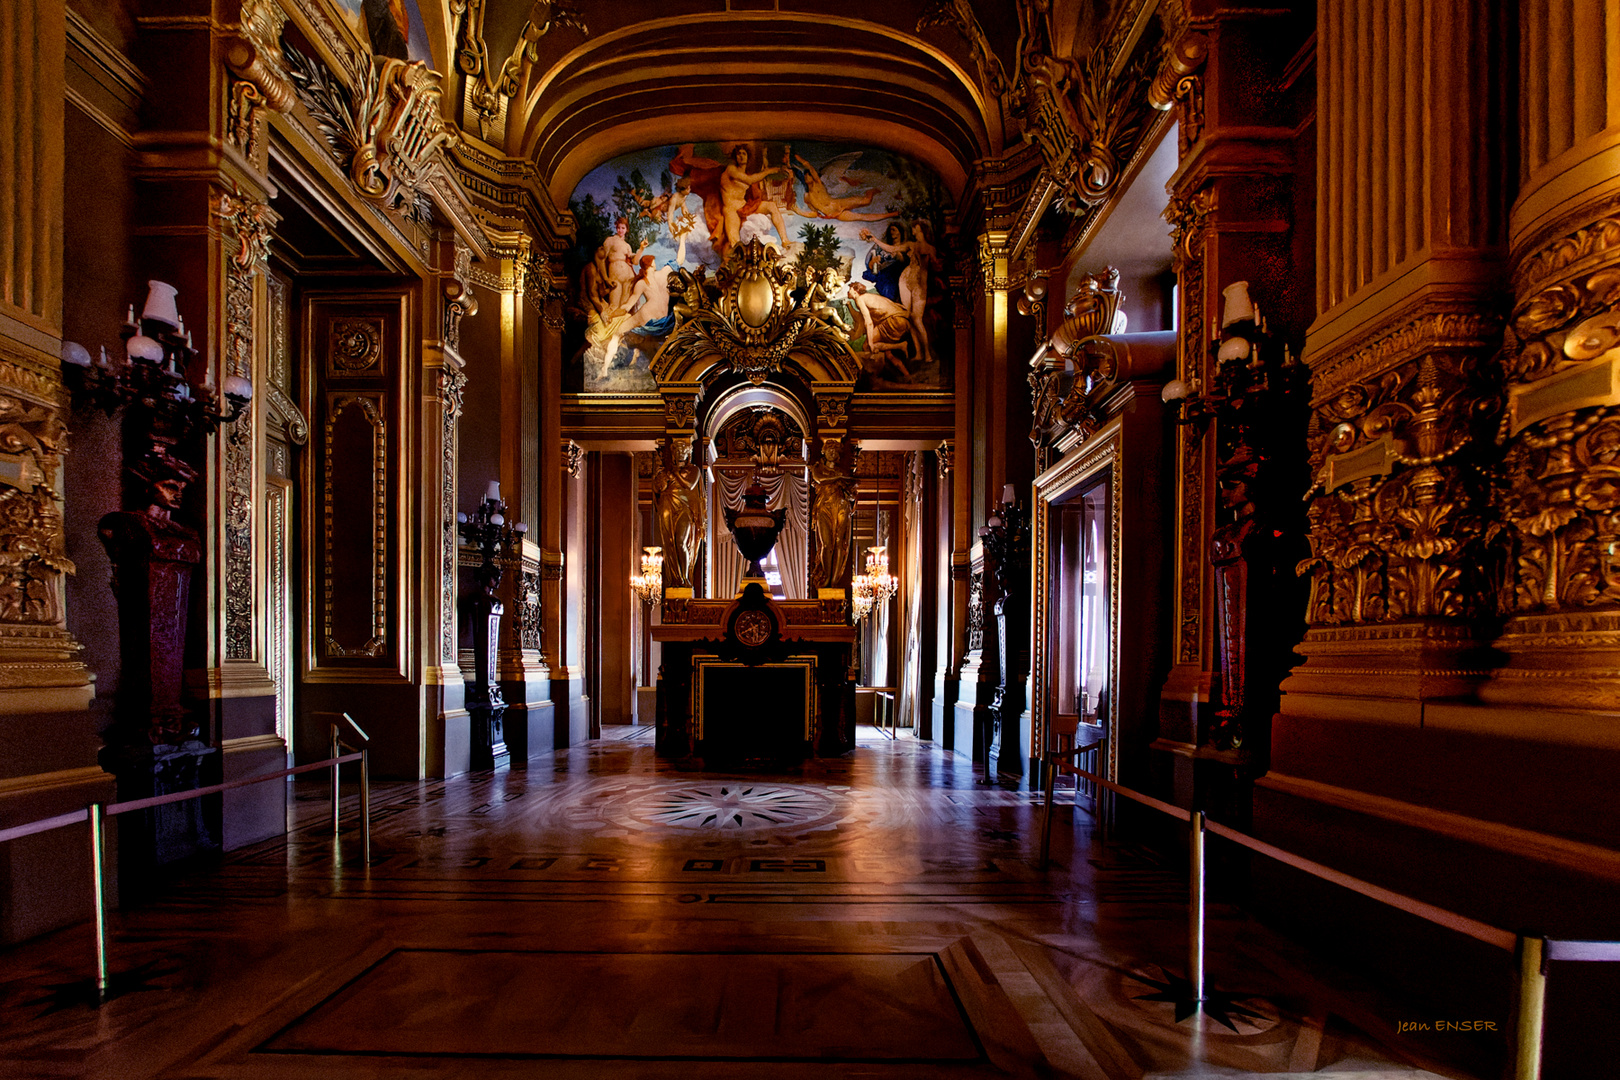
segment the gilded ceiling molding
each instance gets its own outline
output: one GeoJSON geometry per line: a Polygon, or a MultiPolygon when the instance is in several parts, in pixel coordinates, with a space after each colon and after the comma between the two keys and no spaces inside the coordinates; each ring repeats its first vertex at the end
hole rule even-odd
{"type": "Polygon", "coordinates": [[[916,29],[919,34],[929,28],[946,27],[956,32],[967,46],[978,72],[982,86],[998,97],[1003,97],[1014,90],[1014,82],[1008,78],[1004,68],[989,42],[969,0],[935,0],[934,4],[919,18],[916,29]]]}
{"type": "Polygon", "coordinates": [[[464,104],[477,119],[481,138],[490,139],[491,133],[504,134],[508,103],[520,93],[539,57],[537,45],[554,27],[568,26],[589,37],[589,30],[579,9],[560,0],[533,0],[529,15],[519,32],[511,54],[497,72],[493,70],[484,36],[484,22],[487,0],[449,0],[450,16],[460,21],[455,65],[462,75],[464,104]]]}
{"type": "Polygon", "coordinates": [[[227,136],[249,161],[259,164],[263,108],[286,114],[298,98],[282,56],[280,40],[287,17],[277,0],[243,0],[238,21],[223,43],[223,61],[231,73],[227,119],[227,136]]]}

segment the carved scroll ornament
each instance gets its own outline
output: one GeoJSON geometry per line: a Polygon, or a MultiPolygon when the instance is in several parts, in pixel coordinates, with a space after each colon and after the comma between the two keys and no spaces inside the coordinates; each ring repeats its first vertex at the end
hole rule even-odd
{"type": "Polygon", "coordinates": [[[1428,352],[1379,375],[1347,385],[1318,405],[1312,418],[1310,442],[1317,478],[1308,510],[1310,554],[1296,569],[1311,578],[1308,621],[1314,626],[1384,622],[1436,616],[1469,617],[1486,614],[1493,608],[1487,576],[1489,532],[1479,465],[1500,405],[1479,351],[1428,352]],[[1335,467],[1370,447],[1388,456],[1382,466],[1346,472],[1335,467]]]}
{"type": "Polygon", "coordinates": [[[1509,439],[1495,495],[1511,531],[1505,538],[1510,561],[1503,608],[1511,614],[1620,604],[1620,269],[1606,269],[1536,293],[1518,306],[1508,338],[1509,407],[1502,424],[1509,439]]]}
{"type": "Polygon", "coordinates": [[[479,123],[481,136],[488,139],[491,131],[503,125],[508,101],[520,92],[528,72],[539,59],[538,43],[555,27],[568,26],[588,37],[589,29],[579,9],[560,0],[533,0],[528,17],[520,29],[513,50],[498,72],[493,69],[484,37],[484,22],[487,0],[449,0],[450,17],[460,20],[456,64],[464,79],[466,100],[479,123]]]}
{"type": "Polygon", "coordinates": [[[812,381],[853,385],[860,364],[849,348],[844,330],[830,317],[827,299],[843,284],[836,270],[829,270],[809,282],[795,303],[792,296],[799,272],[756,238],[738,247],[712,280],[701,270],[696,274],[678,269],[671,286],[677,325],[652,362],[652,374],[662,383],[678,373],[705,366],[717,354],[726,366],[758,385],[792,358],[810,373],[812,381]]]}
{"type": "Polygon", "coordinates": [[[267,107],[277,112],[287,113],[297,98],[281,52],[280,37],[287,18],[276,0],[243,0],[238,23],[224,43],[223,59],[231,74],[227,134],[233,144],[251,160],[258,158],[261,110],[267,107]]]}
{"type": "Polygon", "coordinates": [[[441,113],[441,76],[422,62],[379,57],[360,65],[350,86],[343,85],[319,63],[290,46],[282,46],[290,76],[306,108],[349,174],[350,181],[362,196],[412,217],[420,217],[418,183],[435,151],[458,140],[455,130],[444,123],[441,113]]]}

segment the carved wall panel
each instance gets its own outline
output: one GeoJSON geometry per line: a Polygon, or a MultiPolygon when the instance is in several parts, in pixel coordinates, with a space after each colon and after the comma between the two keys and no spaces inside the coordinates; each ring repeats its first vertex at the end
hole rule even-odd
{"type": "MultiPolygon", "coordinates": [[[[1176,663],[1198,665],[1202,659],[1205,528],[1205,432],[1187,426],[1177,431],[1180,486],[1178,494],[1178,540],[1176,582],[1176,663]]],[[[1204,314],[1204,246],[1206,223],[1214,208],[1213,192],[1202,188],[1189,195],[1172,197],[1163,213],[1172,230],[1172,260],[1179,284],[1181,337],[1179,345],[1179,377],[1185,381],[1204,379],[1206,360],[1204,314]]]]}
{"type": "MultiPolygon", "coordinates": [[[[310,296],[305,322],[310,338],[310,364],[316,373],[314,403],[320,429],[305,487],[313,518],[308,550],[314,606],[307,657],[314,681],[342,681],[353,668],[396,669],[406,638],[400,595],[402,489],[409,456],[402,453],[407,431],[399,403],[404,370],[401,360],[405,307],[398,296],[348,294],[329,297],[310,296]]],[[[436,514],[442,494],[435,486],[432,498],[436,514]]],[[[442,570],[427,580],[442,579],[442,570]]]]}
{"type": "Polygon", "coordinates": [[[292,650],[292,590],[291,561],[292,557],[291,486],[282,480],[267,483],[265,496],[266,585],[267,601],[266,634],[266,665],[276,689],[276,733],[290,744],[292,733],[293,659],[292,650]]]}
{"type": "Polygon", "coordinates": [[[324,579],[323,629],[325,657],[382,657],[387,635],[387,581],[388,577],[387,478],[388,435],[382,394],[328,394],[326,403],[322,574],[324,579]],[[339,596],[340,583],[344,591],[355,590],[365,598],[358,604],[339,596]]]}

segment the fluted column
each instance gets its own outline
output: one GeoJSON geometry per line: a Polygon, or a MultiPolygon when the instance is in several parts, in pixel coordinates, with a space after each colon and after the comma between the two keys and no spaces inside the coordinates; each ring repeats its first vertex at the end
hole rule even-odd
{"type": "Polygon", "coordinates": [[[1508,447],[1496,477],[1494,501],[1504,523],[1499,606],[1507,620],[1495,646],[1510,658],[1479,691],[1484,700],[1564,708],[1611,708],[1620,693],[1620,425],[1620,48],[1620,11],[1602,0],[1528,0],[1520,7],[1520,188],[1509,218],[1513,303],[1505,356],[1508,447]]]}
{"type": "Polygon", "coordinates": [[[1294,715],[1337,715],[1333,698],[1349,695],[1397,701],[1380,714],[1395,723],[1417,723],[1424,699],[1464,694],[1479,679],[1477,621],[1492,605],[1485,575],[1487,511],[1476,470],[1491,458],[1496,386],[1488,361],[1500,342],[1506,149],[1502,137],[1510,110],[1498,71],[1506,63],[1504,11],[1500,3],[1448,4],[1425,0],[1337,1],[1321,4],[1318,30],[1316,320],[1310,328],[1304,357],[1312,372],[1310,546],[1307,663],[1285,682],[1284,711],[1294,715]]]}
{"type": "Polygon", "coordinates": [[[14,0],[0,9],[0,70],[7,72],[8,92],[0,94],[0,244],[0,410],[16,429],[0,457],[0,508],[7,522],[0,560],[0,713],[81,710],[95,694],[90,675],[78,658],[80,648],[66,629],[64,573],[73,571],[63,552],[61,453],[66,452],[66,400],[60,376],[63,299],[64,98],[66,36],[64,6],[49,0],[14,0]]]}

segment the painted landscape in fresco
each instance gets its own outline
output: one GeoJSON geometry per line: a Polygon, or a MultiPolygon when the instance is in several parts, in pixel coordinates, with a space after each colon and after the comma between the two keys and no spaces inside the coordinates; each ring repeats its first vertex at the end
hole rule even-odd
{"type": "Polygon", "coordinates": [[[673,327],[668,285],[676,267],[718,269],[731,251],[756,236],[802,270],[838,269],[843,282],[834,298],[851,327],[850,344],[862,361],[861,390],[900,391],[950,388],[952,336],[941,239],[946,209],[938,176],[897,154],[841,143],[764,141],[705,143],[658,147],[620,156],[596,168],[581,181],[569,202],[579,230],[568,268],[573,287],[567,330],[565,388],[587,392],[641,392],[655,390],[649,362],[673,327]]]}

